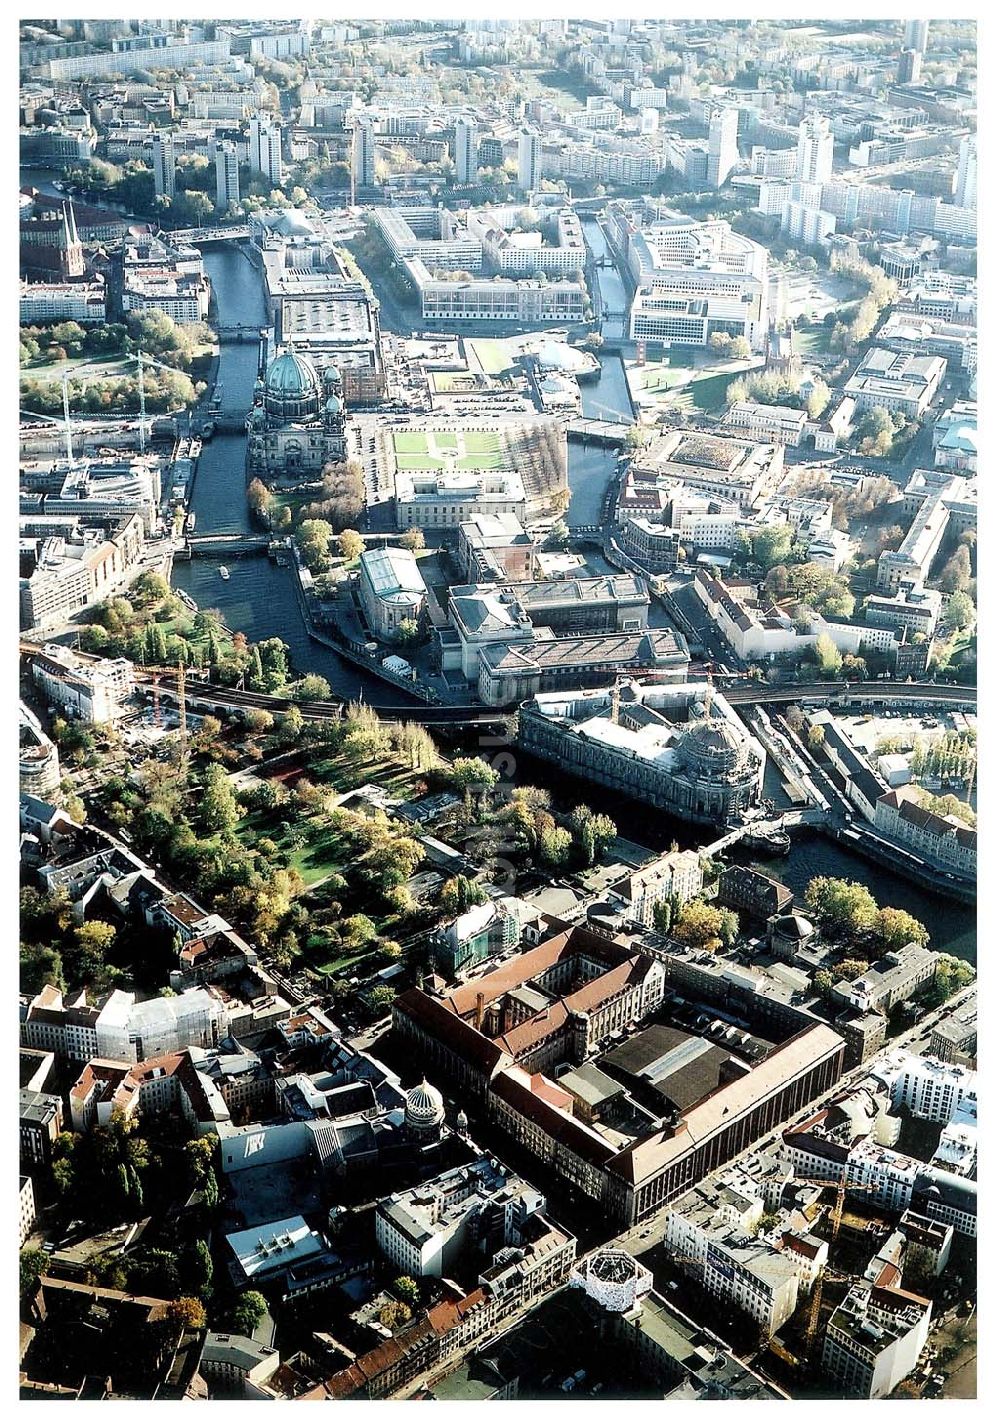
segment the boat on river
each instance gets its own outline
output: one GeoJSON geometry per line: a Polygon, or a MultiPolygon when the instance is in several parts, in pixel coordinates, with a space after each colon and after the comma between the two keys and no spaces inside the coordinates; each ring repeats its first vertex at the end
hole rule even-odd
{"type": "Polygon", "coordinates": [[[228,581],[230,578],[230,571],[227,566],[223,565],[219,569],[219,574],[222,579],[228,581]]]}

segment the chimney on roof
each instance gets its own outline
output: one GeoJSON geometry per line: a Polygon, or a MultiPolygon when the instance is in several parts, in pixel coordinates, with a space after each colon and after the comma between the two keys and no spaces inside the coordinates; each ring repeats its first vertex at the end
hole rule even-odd
{"type": "Polygon", "coordinates": [[[485,1011],[485,993],[481,991],[477,993],[476,1002],[476,1026],[477,1030],[482,1031],[485,1011]]]}
{"type": "Polygon", "coordinates": [[[611,707],[610,719],[613,725],[619,725],[620,703],[620,680],[616,678],[611,689],[611,707]]]}

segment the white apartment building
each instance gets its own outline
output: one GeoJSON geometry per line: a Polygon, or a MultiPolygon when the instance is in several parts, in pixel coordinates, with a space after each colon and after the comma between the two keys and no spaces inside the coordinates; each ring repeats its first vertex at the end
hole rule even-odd
{"type": "Polygon", "coordinates": [[[624,905],[626,921],[648,929],[655,927],[655,904],[670,900],[676,909],[682,907],[701,891],[703,884],[703,873],[700,858],[692,849],[666,855],[632,871],[626,878],[612,887],[610,897],[612,901],[624,905]]]}
{"type": "Polygon", "coordinates": [[[746,1312],[762,1329],[773,1335],[794,1313],[799,1293],[800,1274],[797,1264],[776,1247],[752,1237],[752,1228],[765,1211],[763,1200],[755,1189],[744,1190],[742,1185],[710,1179],[669,1206],[663,1242],[667,1253],[684,1263],[687,1272],[705,1286],[710,1294],[746,1312]]]}
{"type": "Polygon", "coordinates": [[[75,1004],[66,1007],[62,993],[50,985],[31,1001],[21,1026],[22,1044],[51,1051],[62,1058],[85,1061],[97,1058],[128,1061],[130,1065],[191,1046],[214,1048],[228,1031],[227,1012],[221,1000],[206,988],[193,988],[178,995],[137,1002],[133,993],[115,990],[98,1006],[88,1003],[85,991],[75,1004]]]}
{"type": "Polygon", "coordinates": [[[34,1225],[36,1212],[32,1179],[28,1176],[22,1175],[19,1180],[18,1245],[23,1246],[34,1225]]]}
{"type": "Polygon", "coordinates": [[[573,279],[559,279],[543,282],[536,279],[482,278],[460,283],[434,278],[422,260],[406,260],[407,275],[420,296],[422,315],[427,323],[441,327],[453,327],[469,324],[561,325],[580,322],[587,317],[588,299],[585,283],[573,279]]]}
{"type": "Polygon", "coordinates": [[[795,166],[795,176],[799,181],[814,183],[830,182],[833,170],[834,138],[828,118],[817,112],[811,112],[800,124],[795,166]]]}
{"type": "Polygon", "coordinates": [[[452,528],[478,514],[513,515],[524,518],[527,494],[520,473],[511,471],[481,472],[428,472],[396,472],[394,485],[398,528],[452,528]]]}
{"type": "Polygon", "coordinates": [[[45,284],[22,281],[20,286],[19,317],[21,325],[31,325],[68,320],[84,323],[104,323],[106,316],[106,297],[104,284],[100,282],[81,284],[45,284]]]}
{"type": "Polygon", "coordinates": [[[904,1211],[910,1207],[915,1182],[925,1166],[918,1160],[866,1139],[852,1149],[845,1164],[845,1176],[848,1187],[854,1189],[856,1197],[875,1207],[893,1211],[904,1211]]]}
{"type": "Polygon", "coordinates": [[[455,155],[456,181],[460,184],[469,184],[475,182],[478,171],[478,130],[475,120],[471,117],[457,119],[455,126],[455,155]]]}
{"type": "Polygon", "coordinates": [[[840,1305],[831,1316],[825,1329],[821,1360],[824,1375],[853,1399],[881,1399],[889,1396],[899,1383],[912,1373],[923,1351],[929,1332],[932,1307],[927,1299],[899,1289],[897,1277],[884,1285],[867,1278],[852,1286],[840,1305]]]}
{"type": "Polygon", "coordinates": [[[941,608],[942,596],[938,591],[925,588],[911,588],[910,590],[902,589],[893,597],[874,594],[865,599],[865,621],[874,625],[890,627],[904,627],[912,631],[922,631],[932,638],[936,628],[941,608]]]}
{"type": "Polygon", "coordinates": [[[713,332],[745,337],[756,353],[765,350],[768,328],[768,281],[766,249],[738,234],[724,221],[699,222],[685,219],[658,222],[642,230],[633,231],[629,239],[629,262],[637,286],[630,313],[630,338],[705,347],[713,332]]]}
{"type": "Polygon", "coordinates": [[[978,1084],[977,1073],[959,1064],[950,1064],[927,1055],[916,1055],[904,1050],[898,1050],[878,1059],[872,1066],[871,1073],[887,1087],[894,1105],[905,1109],[915,1117],[944,1125],[950,1123],[961,1106],[976,1101],[978,1084]]]}
{"type": "Polygon", "coordinates": [[[737,135],[739,111],[736,107],[723,107],[711,110],[708,120],[708,134],[706,175],[708,184],[713,189],[722,188],[739,161],[737,135]]]}
{"type": "Polygon", "coordinates": [[[195,66],[223,64],[230,56],[230,37],[226,35],[218,40],[157,46],[121,48],[113,47],[111,51],[71,57],[48,59],[38,66],[43,76],[53,80],[70,83],[80,79],[121,74],[126,75],[157,68],[175,68],[183,72],[195,66]]]}
{"type": "Polygon", "coordinates": [[[782,234],[792,241],[807,246],[820,246],[836,231],[836,218],[831,214],[807,202],[787,200],[782,203],[780,214],[782,234]]]}
{"type": "Polygon", "coordinates": [[[912,420],[920,420],[931,404],[948,367],[944,358],[913,355],[876,347],[869,350],[845,386],[845,393],[854,399],[858,412],[863,412],[880,407],[890,412],[899,412],[912,420]]]}
{"type": "Polygon", "coordinates": [[[128,584],[141,567],[142,521],[134,515],[127,526],[107,538],[101,530],[86,528],[63,538],[54,534],[43,539],[22,536],[22,550],[34,550],[35,561],[29,578],[21,580],[20,593],[21,626],[25,629],[50,629],[67,623],[80,611],[110,596],[128,584]]]}
{"type": "Polygon", "coordinates": [[[272,185],[280,185],[283,175],[283,164],[281,150],[282,125],[269,116],[258,114],[251,118],[249,128],[249,160],[251,171],[260,174],[272,185]]]}
{"type": "Polygon", "coordinates": [[[204,322],[208,316],[210,293],[209,285],[203,276],[192,276],[165,271],[128,271],[125,276],[122,297],[123,313],[164,312],[177,323],[204,322]]]}
{"type": "Polygon", "coordinates": [[[961,139],[954,191],[956,205],[963,208],[975,210],[977,203],[977,148],[978,140],[976,134],[969,134],[961,139]]]}
{"type": "Polygon", "coordinates": [[[521,190],[528,192],[536,190],[540,184],[542,173],[542,139],[540,135],[525,129],[518,136],[518,185],[521,190]]]}
{"type": "Polygon", "coordinates": [[[374,119],[368,115],[357,115],[354,121],[351,148],[351,164],[352,182],[354,189],[369,188],[375,186],[376,176],[375,168],[376,160],[376,151],[374,119]]]}
{"type": "Polygon", "coordinates": [[[19,701],[19,786],[21,793],[46,801],[58,799],[61,779],[58,749],[45,733],[38,719],[23,701],[19,701]]]}

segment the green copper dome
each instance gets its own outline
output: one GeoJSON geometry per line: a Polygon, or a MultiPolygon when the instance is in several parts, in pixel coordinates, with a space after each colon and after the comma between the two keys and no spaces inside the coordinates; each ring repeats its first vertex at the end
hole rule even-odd
{"type": "Polygon", "coordinates": [[[274,359],[267,372],[266,385],[267,391],[285,397],[297,398],[308,397],[317,393],[317,376],[311,361],[304,356],[293,352],[284,352],[274,359]]]}

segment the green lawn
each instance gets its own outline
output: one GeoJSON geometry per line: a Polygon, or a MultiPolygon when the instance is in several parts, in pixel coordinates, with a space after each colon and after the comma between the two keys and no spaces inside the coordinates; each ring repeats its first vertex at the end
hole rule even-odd
{"type": "Polygon", "coordinates": [[[512,360],[505,344],[501,341],[483,339],[470,341],[483,371],[492,375],[499,375],[512,366],[512,360]]]}
{"type": "Polygon", "coordinates": [[[398,470],[405,472],[414,472],[426,470],[437,471],[442,469],[443,464],[441,460],[430,455],[409,454],[395,456],[396,464],[398,470]]]}
{"type": "Polygon", "coordinates": [[[392,437],[394,450],[397,456],[402,455],[428,455],[428,439],[423,433],[415,432],[395,432],[392,437]]]}
{"type": "Polygon", "coordinates": [[[793,330],[793,348],[796,353],[805,357],[820,357],[829,354],[832,329],[822,324],[817,324],[801,329],[793,330]]]}
{"type": "Polygon", "coordinates": [[[662,367],[641,370],[639,374],[640,387],[645,391],[650,392],[664,391],[679,385],[686,381],[687,374],[674,369],[662,367]]]}
{"type": "Polygon", "coordinates": [[[689,394],[695,406],[703,411],[712,412],[721,411],[725,405],[726,390],[729,384],[738,374],[729,373],[712,375],[694,379],[689,386],[689,394]]]}
{"type": "Polygon", "coordinates": [[[445,450],[457,450],[458,446],[458,436],[454,433],[440,432],[435,434],[435,445],[445,450]]]}
{"type": "Polygon", "coordinates": [[[78,359],[59,360],[42,357],[21,368],[21,375],[40,381],[49,381],[55,378],[61,378],[67,371],[81,380],[133,376],[138,372],[135,357],[124,358],[119,352],[105,355],[85,355],[78,359]]]}
{"type": "Polygon", "coordinates": [[[337,836],[325,831],[320,826],[304,846],[291,852],[288,856],[288,864],[300,873],[309,889],[323,882],[338,870],[338,866],[350,856],[350,852],[345,846],[345,842],[337,836]]]}

